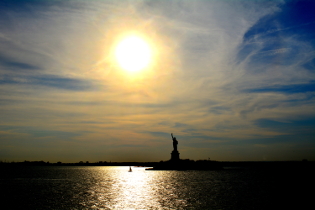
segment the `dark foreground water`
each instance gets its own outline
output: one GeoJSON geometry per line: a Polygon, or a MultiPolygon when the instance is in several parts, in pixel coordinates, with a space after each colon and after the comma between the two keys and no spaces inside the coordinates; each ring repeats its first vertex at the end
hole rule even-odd
{"type": "Polygon", "coordinates": [[[72,166],[33,166],[31,167],[17,167],[2,169],[0,177],[1,209],[280,209],[291,208],[304,209],[313,202],[314,190],[313,176],[309,170],[302,171],[288,170],[282,170],[232,169],[216,171],[146,171],[140,167],[133,167],[133,172],[128,172],[129,167],[108,167],[84,166],[80,167],[72,166]]]}

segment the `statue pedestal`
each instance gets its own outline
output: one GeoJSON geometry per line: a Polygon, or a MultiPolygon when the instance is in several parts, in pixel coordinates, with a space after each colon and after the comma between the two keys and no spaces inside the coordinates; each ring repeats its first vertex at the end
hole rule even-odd
{"type": "Polygon", "coordinates": [[[174,149],[171,154],[171,161],[176,161],[180,160],[179,155],[180,153],[178,151],[174,151],[174,149]]]}

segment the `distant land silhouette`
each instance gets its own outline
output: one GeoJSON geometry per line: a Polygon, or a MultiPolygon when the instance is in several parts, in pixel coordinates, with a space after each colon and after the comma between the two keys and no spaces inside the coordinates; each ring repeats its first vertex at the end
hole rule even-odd
{"type": "MultiPolygon", "coordinates": [[[[248,168],[248,169],[252,168],[259,169],[297,169],[310,168],[315,169],[315,161],[301,160],[303,161],[215,161],[215,162],[219,163],[221,167],[225,168],[236,169],[244,169],[248,168]]],[[[149,167],[155,167],[161,164],[167,163],[169,161],[151,162],[114,162],[100,161],[91,163],[87,161],[86,162],[68,163],[56,162],[58,163],[53,163],[42,161],[34,161],[12,162],[8,162],[0,161],[0,168],[4,167],[25,166],[25,167],[32,166],[126,166],[149,167]]],[[[206,164],[209,162],[214,162],[214,161],[204,160],[198,160],[194,161],[194,160],[185,159],[180,161],[184,164],[188,164],[186,163],[200,165],[206,164]]]]}
{"type": "Polygon", "coordinates": [[[97,162],[81,161],[74,163],[64,163],[60,161],[55,163],[46,162],[42,160],[40,161],[32,161],[14,162],[0,161],[0,168],[6,166],[126,166],[149,167],[154,167],[146,170],[215,170],[227,168],[236,168],[240,169],[245,168],[249,168],[276,169],[282,169],[284,168],[289,169],[310,168],[314,168],[315,164],[315,161],[309,161],[305,159],[301,161],[226,161],[204,160],[200,160],[180,159],[178,149],[178,141],[171,132],[171,136],[173,141],[173,149],[170,160],[157,162],[125,162],[99,161],[97,162]]]}

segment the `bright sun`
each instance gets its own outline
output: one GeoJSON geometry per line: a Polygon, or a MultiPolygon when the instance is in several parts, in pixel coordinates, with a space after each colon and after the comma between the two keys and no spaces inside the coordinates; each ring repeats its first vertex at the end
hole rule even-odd
{"type": "Polygon", "coordinates": [[[151,51],[149,46],[147,42],[141,38],[136,36],[131,36],[122,40],[117,46],[115,51],[115,55],[118,62],[121,67],[126,70],[131,72],[135,72],[141,70],[146,67],[147,67],[150,62],[151,58],[151,51]]]}

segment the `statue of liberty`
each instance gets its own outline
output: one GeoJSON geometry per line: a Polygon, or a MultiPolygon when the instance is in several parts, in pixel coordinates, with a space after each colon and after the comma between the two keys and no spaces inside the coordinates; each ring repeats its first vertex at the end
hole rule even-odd
{"type": "Polygon", "coordinates": [[[171,132],[172,139],[173,141],[173,145],[174,151],[177,151],[177,148],[178,142],[176,138],[176,136],[175,138],[171,132]]]}

